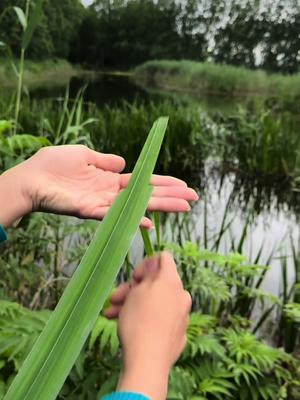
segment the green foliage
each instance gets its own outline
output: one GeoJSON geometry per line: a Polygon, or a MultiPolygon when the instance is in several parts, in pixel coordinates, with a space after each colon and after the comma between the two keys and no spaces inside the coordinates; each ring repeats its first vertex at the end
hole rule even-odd
{"type": "Polygon", "coordinates": [[[50,314],[47,310],[36,312],[34,312],[23,307],[16,303],[0,301],[0,315],[1,319],[0,326],[0,378],[1,384],[5,386],[19,369],[23,362],[43,328],[50,314]]]}
{"type": "Polygon", "coordinates": [[[182,2],[161,0],[110,0],[97,0],[90,7],[78,30],[78,34],[72,57],[75,61],[103,68],[128,68],[152,59],[166,59],[213,60],[220,64],[243,65],[254,69],[258,64],[269,71],[280,71],[287,73],[299,71],[297,53],[299,46],[297,31],[300,16],[298,0],[278,0],[274,2],[247,0],[243,1],[237,0],[190,0],[182,2]]]}
{"type": "MultiPolygon", "coordinates": [[[[287,397],[300,383],[296,368],[296,361],[282,351],[273,348],[260,341],[247,331],[240,329],[220,327],[218,320],[208,315],[192,313],[188,332],[188,345],[183,355],[171,372],[168,399],[172,400],[199,399],[245,399],[249,400],[270,399],[297,399],[297,397],[287,397]]],[[[120,356],[116,323],[100,316],[94,327],[84,350],[80,355],[60,394],[59,399],[89,398],[94,399],[114,389],[120,369],[120,356]]],[[[0,375],[4,386],[19,368],[24,358],[50,315],[48,311],[38,312],[33,312],[24,308],[17,304],[1,301],[0,306],[1,323],[0,328],[1,345],[0,350],[0,375]]]]}
{"type": "Polygon", "coordinates": [[[89,349],[90,351],[95,344],[96,340],[100,339],[99,343],[100,347],[100,351],[103,352],[108,350],[112,356],[116,356],[119,349],[119,340],[117,334],[117,326],[116,321],[111,321],[104,318],[100,316],[96,322],[94,327],[91,333],[89,341],[89,349]]]}
{"type": "Polygon", "coordinates": [[[299,155],[297,150],[291,151],[292,148],[297,149],[299,144],[299,139],[295,122],[287,112],[275,118],[271,112],[261,112],[259,116],[251,113],[241,109],[237,116],[231,118],[224,122],[225,132],[224,139],[225,143],[223,155],[223,162],[232,165],[232,160],[236,160],[237,167],[249,175],[255,176],[260,175],[265,177],[272,176],[279,180],[283,180],[299,174],[299,155]]]}
{"type": "Polygon", "coordinates": [[[19,163],[37,151],[42,147],[51,145],[51,142],[47,138],[32,136],[34,135],[25,134],[10,136],[14,126],[13,122],[4,120],[0,120],[0,157],[1,155],[0,164],[0,170],[4,170],[15,164],[19,163]]]}
{"type": "Polygon", "coordinates": [[[191,293],[194,301],[195,307],[203,312],[227,319],[229,313],[233,312],[237,315],[249,318],[256,303],[258,302],[263,305],[266,300],[273,302],[278,302],[277,298],[258,289],[255,284],[267,267],[249,263],[244,256],[236,253],[229,254],[224,256],[215,252],[199,249],[198,245],[190,242],[186,242],[181,246],[173,244],[166,245],[176,254],[179,270],[184,284],[191,293]]]}
{"type": "MultiPolygon", "coordinates": [[[[255,111],[242,109],[234,116],[210,116],[195,104],[189,104],[179,101],[164,101],[145,105],[137,103],[130,104],[123,102],[120,106],[99,108],[84,104],[81,91],[73,102],[70,98],[67,90],[64,101],[23,102],[20,117],[20,132],[37,132],[54,144],[80,143],[95,147],[101,151],[119,154],[126,154],[127,170],[132,170],[136,153],[145,138],[143,132],[153,119],[161,115],[170,115],[170,130],[166,136],[166,142],[158,161],[157,171],[166,174],[174,174],[178,176],[189,177],[191,184],[194,180],[199,186],[199,174],[203,173],[205,162],[213,157],[215,166],[223,171],[233,171],[240,180],[252,179],[257,186],[267,179],[288,185],[298,186],[298,177],[300,173],[300,161],[298,151],[299,137],[295,120],[290,113],[277,114],[265,108],[259,108],[255,111]],[[120,131],[126,137],[126,141],[120,141],[120,131]]],[[[13,116],[8,114],[5,119],[10,121],[13,116]]],[[[4,112],[0,105],[0,115],[4,112]]]]}
{"type": "MultiPolygon", "coordinates": [[[[92,332],[88,344],[78,358],[74,367],[70,374],[68,379],[60,394],[59,399],[87,399],[85,398],[95,399],[99,398],[98,393],[101,385],[101,395],[111,390],[115,387],[120,368],[120,361],[116,353],[119,349],[119,344],[116,332],[116,323],[99,317],[92,332]],[[108,362],[109,368],[106,367],[108,362]]],[[[32,311],[17,304],[10,302],[0,301],[0,314],[1,318],[0,327],[0,396],[1,399],[12,379],[20,368],[23,362],[46,323],[51,314],[49,310],[37,311],[32,311]]]]}
{"type": "MultiPolygon", "coordinates": [[[[28,50],[28,56],[35,59],[60,58],[67,58],[70,52],[71,45],[79,24],[85,14],[84,8],[79,0],[67,0],[62,3],[56,0],[44,0],[43,9],[36,8],[35,14],[41,13],[41,18],[32,17],[31,21],[27,24],[24,11],[20,11],[25,9],[26,0],[14,0],[14,10],[17,14],[18,19],[11,11],[6,11],[0,22],[0,38],[5,44],[11,48],[14,55],[18,55],[20,50],[21,36],[25,26],[30,27],[23,39],[23,47],[27,47],[31,40],[31,44],[28,50]],[[30,41],[33,32],[32,28],[36,28],[35,33],[30,41]],[[39,22],[37,26],[32,22],[39,22]]],[[[5,0],[0,3],[0,15],[6,10],[13,9],[11,1],[5,0]]],[[[36,4],[40,4],[36,1],[32,1],[31,11],[36,4]]]]}
{"type": "Polygon", "coordinates": [[[289,319],[298,324],[300,323],[300,304],[296,303],[289,303],[285,305],[284,311],[288,319],[289,319]]]}
{"type": "Polygon", "coordinates": [[[262,70],[251,70],[241,66],[226,65],[210,62],[201,62],[185,60],[176,61],[174,60],[153,60],[146,62],[134,69],[134,76],[136,81],[148,87],[155,87],[170,90],[179,90],[190,91],[195,95],[202,95],[213,93],[220,95],[237,97],[246,96],[257,100],[257,95],[263,96],[262,99],[270,103],[277,103],[280,107],[285,104],[292,108],[296,112],[298,104],[299,89],[298,91],[299,74],[289,75],[284,75],[279,73],[273,74],[268,74],[262,70]],[[291,104],[296,102],[295,107],[291,104]]]}

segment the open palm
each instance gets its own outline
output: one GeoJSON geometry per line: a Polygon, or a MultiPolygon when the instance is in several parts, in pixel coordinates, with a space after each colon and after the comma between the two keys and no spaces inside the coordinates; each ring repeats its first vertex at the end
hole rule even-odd
{"type": "MultiPolygon", "coordinates": [[[[65,146],[56,146],[42,149],[34,156],[24,163],[24,167],[28,172],[27,176],[31,176],[30,195],[32,202],[32,209],[43,211],[76,216],[84,218],[102,219],[121,190],[127,186],[131,174],[120,174],[126,165],[123,158],[115,155],[99,153],[80,145],[67,145],[65,146]]],[[[186,183],[174,177],[154,175],[151,180],[154,190],[147,210],[154,211],[179,212],[189,211],[190,207],[188,202],[197,200],[198,196],[194,190],[187,187],[186,183]]],[[[143,227],[151,227],[151,221],[145,217],[142,222],[143,227]]]]}

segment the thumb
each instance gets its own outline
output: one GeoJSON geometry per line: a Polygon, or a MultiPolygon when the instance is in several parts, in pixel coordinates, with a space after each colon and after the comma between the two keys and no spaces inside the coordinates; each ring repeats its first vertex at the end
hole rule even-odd
{"type": "Polygon", "coordinates": [[[157,277],[160,267],[160,255],[158,254],[156,255],[155,255],[146,259],[145,262],[144,279],[147,280],[153,280],[157,277]]]}

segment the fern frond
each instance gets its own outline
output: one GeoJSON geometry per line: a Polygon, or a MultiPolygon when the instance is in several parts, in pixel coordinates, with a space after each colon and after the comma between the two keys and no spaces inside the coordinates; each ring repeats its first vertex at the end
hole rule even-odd
{"type": "Polygon", "coordinates": [[[168,400],[185,400],[191,398],[192,395],[197,385],[194,377],[188,370],[181,368],[177,366],[172,369],[170,375],[169,381],[168,400]]]}
{"type": "Polygon", "coordinates": [[[109,320],[101,316],[100,316],[96,322],[90,336],[89,345],[89,350],[93,347],[96,341],[99,340],[99,343],[101,352],[105,351],[106,347],[109,346],[112,357],[116,355],[118,351],[120,346],[118,337],[117,332],[117,325],[115,321],[109,320]]]}

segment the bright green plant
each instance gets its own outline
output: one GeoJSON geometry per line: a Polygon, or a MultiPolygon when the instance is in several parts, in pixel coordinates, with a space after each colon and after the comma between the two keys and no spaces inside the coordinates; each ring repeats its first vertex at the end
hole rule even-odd
{"type": "Polygon", "coordinates": [[[275,116],[272,112],[262,109],[255,113],[242,109],[234,116],[223,120],[223,133],[219,140],[223,140],[223,146],[220,150],[222,160],[227,168],[239,169],[243,175],[266,179],[269,177],[279,181],[284,181],[292,178],[296,178],[299,174],[299,155],[298,151],[299,143],[298,130],[295,118],[289,113],[283,113],[275,116]]]}
{"type": "Polygon", "coordinates": [[[152,189],[149,183],[167,126],[167,118],[160,118],[153,126],[133,173],[132,178],[128,186],[117,199],[104,221],[100,226],[81,263],[68,286],[57,307],[20,371],[10,387],[4,399],[55,399],[73,365],[112,287],[115,278],[125,257],[151,195],[152,189]]]}
{"type": "MultiPolygon", "coordinates": [[[[59,395],[59,399],[69,399],[99,398],[99,394],[107,392],[115,387],[120,368],[121,361],[118,356],[119,352],[119,344],[116,327],[116,322],[108,320],[101,316],[97,320],[97,321],[83,350],[80,354],[70,374],[59,395]]],[[[50,310],[36,311],[32,311],[13,302],[0,301],[0,314],[1,318],[0,327],[0,398],[3,399],[8,386],[16,373],[19,370],[37,338],[43,329],[51,314],[50,310]]]]}
{"type": "Polygon", "coordinates": [[[35,136],[28,134],[23,134],[11,136],[11,133],[16,125],[12,121],[4,120],[0,120],[0,170],[4,171],[10,167],[17,164],[33,154],[42,147],[51,145],[51,142],[47,138],[39,136],[35,136]]]}
{"type": "Polygon", "coordinates": [[[31,18],[29,18],[30,10],[31,0],[26,0],[25,13],[20,7],[14,7],[14,9],[21,25],[23,30],[23,35],[21,45],[20,61],[18,70],[17,71],[18,79],[18,83],[16,99],[15,112],[15,123],[14,134],[16,134],[18,126],[20,108],[23,85],[24,69],[25,53],[30,43],[35,30],[40,20],[42,11],[42,6],[43,0],[37,0],[35,6],[34,12],[32,14],[31,18]]]}

